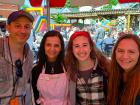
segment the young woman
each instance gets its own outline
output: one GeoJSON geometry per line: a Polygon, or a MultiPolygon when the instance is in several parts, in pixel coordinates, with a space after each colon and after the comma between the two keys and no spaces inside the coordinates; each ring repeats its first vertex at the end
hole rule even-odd
{"type": "Polygon", "coordinates": [[[68,80],[65,68],[64,67],[63,59],[64,57],[64,43],[62,35],[61,36],[60,32],[52,30],[53,31],[48,31],[44,36],[41,42],[41,43],[38,55],[38,64],[33,68],[32,73],[32,83],[34,94],[36,104],[43,105],[68,105],[68,80]]]}
{"type": "Polygon", "coordinates": [[[131,34],[124,34],[119,38],[114,47],[112,58],[109,82],[108,101],[108,105],[140,105],[140,67],[140,40],[138,36],[131,34]]]}
{"type": "Polygon", "coordinates": [[[85,31],[76,31],[70,38],[67,48],[65,60],[66,66],[68,69],[68,70],[70,77],[70,99],[71,105],[104,105],[106,104],[107,86],[107,72],[109,64],[109,62],[100,52],[100,51],[95,48],[95,45],[92,40],[89,33],[85,31]]]}

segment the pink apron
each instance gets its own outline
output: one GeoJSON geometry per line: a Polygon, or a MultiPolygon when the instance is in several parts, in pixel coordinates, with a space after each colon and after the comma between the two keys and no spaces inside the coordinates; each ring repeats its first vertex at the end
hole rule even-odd
{"type": "Polygon", "coordinates": [[[64,68],[63,67],[64,73],[58,74],[45,74],[45,69],[43,68],[42,72],[39,76],[37,83],[37,88],[39,92],[40,96],[38,100],[37,101],[38,104],[45,105],[68,105],[69,101],[68,94],[68,80],[66,72],[64,68]]]}

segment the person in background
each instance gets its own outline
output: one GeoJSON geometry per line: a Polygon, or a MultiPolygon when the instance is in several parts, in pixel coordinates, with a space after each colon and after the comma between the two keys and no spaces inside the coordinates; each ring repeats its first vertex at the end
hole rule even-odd
{"type": "Polygon", "coordinates": [[[136,35],[123,33],[115,44],[112,56],[111,68],[109,78],[108,98],[108,105],[140,105],[140,77],[139,79],[140,73],[140,38],[137,36],[136,35]]]}
{"type": "Polygon", "coordinates": [[[69,40],[66,52],[65,61],[66,67],[68,71],[68,73],[70,77],[70,86],[69,84],[70,92],[70,99],[71,105],[104,105],[106,104],[107,88],[107,81],[108,73],[109,61],[96,47],[95,49],[95,45],[91,38],[90,34],[86,31],[78,31],[74,33],[73,33],[69,40]]]}
{"type": "Polygon", "coordinates": [[[102,43],[101,47],[102,45],[102,49],[107,56],[110,57],[112,52],[113,47],[115,42],[115,38],[114,40],[113,36],[110,36],[112,35],[108,33],[107,37],[104,39],[103,39],[102,43]]]}
{"type": "Polygon", "coordinates": [[[68,85],[69,83],[67,73],[64,64],[63,60],[64,56],[64,41],[62,36],[59,31],[51,30],[53,31],[48,31],[44,36],[41,42],[40,47],[38,54],[38,61],[37,65],[33,68],[32,73],[32,83],[34,94],[36,105],[69,105],[68,90],[68,85]]]}
{"type": "Polygon", "coordinates": [[[32,105],[32,100],[28,100],[30,99],[27,94],[30,94],[26,92],[29,91],[30,91],[28,85],[29,87],[28,79],[29,81],[31,71],[32,69],[32,62],[33,55],[27,43],[27,39],[29,38],[31,32],[34,19],[32,15],[27,12],[23,10],[21,10],[13,12],[8,16],[6,28],[10,35],[0,38],[0,105],[32,105]]]}

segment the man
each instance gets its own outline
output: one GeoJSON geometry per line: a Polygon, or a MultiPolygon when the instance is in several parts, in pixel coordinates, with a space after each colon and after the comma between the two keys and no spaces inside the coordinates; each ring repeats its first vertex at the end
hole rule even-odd
{"type": "Polygon", "coordinates": [[[25,97],[27,96],[27,91],[30,88],[27,88],[29,84],[28,83],[29,78],[32,67],[32,61],[33,56],[28,44],[26,42],[30,35],[32,29],[32,25],[34,20],[33,16],[27,12],[22,10],[18,10],[20,11],[16,11],[10,14],[7,20],[7,23],[6,28],[9,33],[9,35],[0,39],[0,105],[31,105],[31,103],[27,102],[27,101],[25,97]]]}

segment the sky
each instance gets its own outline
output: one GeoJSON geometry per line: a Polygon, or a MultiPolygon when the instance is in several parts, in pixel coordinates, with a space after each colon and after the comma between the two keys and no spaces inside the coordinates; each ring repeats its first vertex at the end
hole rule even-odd
{"type": "Polygon", "coordinates": [[[25,0],[24,4],[29,6],[30,7],[31,6],[29,0],[25,0]]]}

